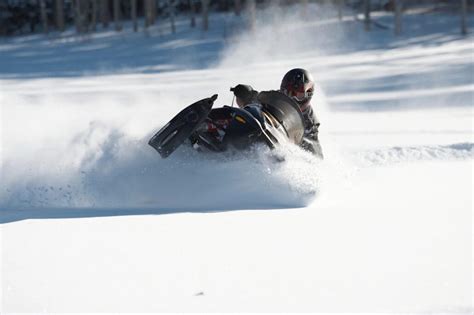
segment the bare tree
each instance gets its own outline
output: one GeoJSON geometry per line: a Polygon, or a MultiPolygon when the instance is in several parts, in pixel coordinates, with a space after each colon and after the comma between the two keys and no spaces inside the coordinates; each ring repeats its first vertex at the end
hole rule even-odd
{"type": "Polygon", "coordinates": [[[193,29],[196,25],[196,19],[195,14],[196,16],[196,11],[195,0],[189,0],[190,10],[191,18],[190,25],[193,29]]]}
{"type": "Polygon", "coordinates": [[[340,20],[342,20],[343,16],[343,9],[345,0],[337,0],[338,14],[339,21],[340,20]]]}
{"type": "Polygon", "coordinates": [[[149,26],[154,24],[154,15],[156,15],[157,14],[153,12],[157,9],[156,8],[154,5],[154,0],[144,0],[145,18],[145,27],[148,28],[149,26]]]}
{"type": "Polygon", "coordinates": [[[151,23],[153,26],[156,22],[157,13],[157,9],[156,0],[150,0],[150,11],[151,23]]]}
{"type": "Polygon", "coordinates": [[[174,0],[167,0],[168,7],[169,11],[171,27],[171,30],[173,34],[176,32],[175,19],[175,8],[176,4],[174,0]]]}
{"type": "Polygon", "coordinates": [[[209,0],[201,0],[202,4],[202,26],[204,31],[207,31],[209,27],[209,15],[208,17],[209,11],[209,0]]]}
{"type": "Polygon", "coordinates": [[[147,28],[149,27],[151,23],[150,22],[150,0],[143,0],[144,19],[145,23],[145,28],[147,28]]]}
{"type": "Polygon", "coordinates": [[[39,0],[40,8],[40,14],[42,22],[43,28],[43,32],[44,30],[45,34],[48,34],[49,31],[48,26],[48,22],[46,9],[46,5],[45,0],[39,0]]]}
{"type": "Polygon", "coordinates": [[[402,6],[402,0],[394,0],[394,4],[395,20],[395,25],[394,29],[395,35],[400,35],[401,33],[401,24],[402,6]]]}
{"type": "Polygon", "coordinates": [[[85,33],[89,33],[90,29],[90,22],[89,18],[91,11],[90,4],[90,0],[79,0],[81,8],[81,14],[80,19],[84,34],[85,33]]]}
{"type": "Polygon", "coordinates": [[[467,20],[466,22],[467,16],[467,0],[461,0],[461,31],[462,35],[467,35],[468,31],[467,30],[467,20]]]}
{"type": "Polygon", "coordinates": [[[121,17],[121,9],[120,4],[121,6],[121,1],[119,0],[114,0],[113,4],[114,20],[115,29],[116,31],[120,31],[122,30],[121,17]]]}
{"type": "Polygon", "coordinates": [[[83,32],[82,17],[82,13],[80,0],[74,0],[73,5],[74,3],[74,21],[76,29],[76,32],[80,34],[83,32]]]}
{"type": "Polygon", "coordinates": [[[103,28],[108,28],[110,19],[109,6],[109,0],[101,0],[100,3],[100,10],[101,20],[103,28]]]}
{"type": "Polygon", "coordinates": [[[371,8],[371,1],[369,0],[364,0],[364,20],[365,30],[368,31],[370,30],[371,26],[370,14],[371,8]]]}
{"type": "Polygon", "coordinates": [[[256,27],[256,4],[255,0],[247,0],[247,9],[249,16],[249,25],[251,30],[254,31],[256,27]]]}
{"type": "Polygon", "coordinates": [[[90,6],[89,6],[91,11],[90,15],[91,19],[91,23],[92,31],[94,31],[95,32],[97,28],[97,9],[98,9],[96,0],[90,0],[90,6]]]}
{"type": "Polygon", "coordinates": [[[300,0],[300,2],[302,13],[301,15],[303,19],[306,19],[308,16],[307,12],[308,6],[308,0],[300,0]]]}
{"type": "Polygon", "coordinates": [[[88,0],[74,0],[73,5],[74,3],[74,20],[77,33],[81,34],[87,32],[88,32],[89,25],[88,16],[87,18],[89,11],[89,4],[90,4],[88,0]]]}
{"type": "Polygon", "coordinates": [[[137,0],[131,0],[131,17],[133,22],[133,26],[134,32],[136,32],[138,31],[137,14],[137,0]]]}
{"type": "Polygon", "coordinates": [[[237,16],[239,16],[241,13],[242,8],[242,4],[241,0],[234,0],[234,11],[237,16]]]}
{"type": "Polygon", "coordinates": [[[56,13],[55,15],[56,19],[56,23],[57,29],[61,32],[63,32],[65,28],[64,21],[64,0],[57,0],[55,1],[56,7],[56,13]]]}

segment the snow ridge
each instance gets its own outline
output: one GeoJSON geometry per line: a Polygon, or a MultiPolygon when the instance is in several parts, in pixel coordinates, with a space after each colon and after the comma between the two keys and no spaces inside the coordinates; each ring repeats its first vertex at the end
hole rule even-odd
{"type": "Polygon", "coordinates": [[[445,145],[432,145],[410,146],[402,147],[398,146],[389,148],[385,148],[355,153],[356,159],[362,164],[366,166],[372,166],[393,164],[405,162],[440,160],[451,160],[474,159],[474,143],[468,142],[445,145]]]}

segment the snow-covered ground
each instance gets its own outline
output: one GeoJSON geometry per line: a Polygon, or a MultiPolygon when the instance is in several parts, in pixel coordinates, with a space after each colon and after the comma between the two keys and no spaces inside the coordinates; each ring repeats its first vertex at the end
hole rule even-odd
{"type": "MultiPolygon", "coordinates": [[[[340,23],[333,12],[310,6],[307,21],[298,21],[299,9],[261,14],[257,33],[240,33],[235,28],[244,22],[228,14],[212,15],[210,33],[189,29],[187,20],[179,20],[178,33],[172,36],[164,23],[145,34],[102,32],[81,39],[69,33],[61,37],[31,36],[0,41],[1,168],[0,205],[1,294],[0,313],[35,312],[360,312],[437,313],[472,313],[472,236],[474,51],[473,36],[459,36],[459,17],[446,13],[405,15],[404,35],[395,38],[390,30],[375,28],[368,34],[350,14],[340,23]],[[147,144],[148,138],[185,105],[219,92],[219,105],[232,103],[229,87],[244,82],[261,90],[278,88],[282,75],[291,67],[307,67],[317,79],[319,88],[314,104],[321,120],[321,139],[326,159],[322,162],[294,147],[279,150],[286,162],[275,163],[267,150],[240,154],[204,155],[183,147],[165,161],[147,144]]],[[[377,14],[377,22],[388,26],[392,21],[390,15],[377,14]]]]}

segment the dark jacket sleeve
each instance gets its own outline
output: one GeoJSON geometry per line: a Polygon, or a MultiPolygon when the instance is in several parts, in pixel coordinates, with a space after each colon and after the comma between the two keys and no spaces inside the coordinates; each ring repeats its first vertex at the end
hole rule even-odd
{"type": "Polygon", "coordinates": [[[308,107],[307,111],[303,113],[304,118],[305,130],[302,142],[301,147],[306,150],[321,158],[323,158],[322,148],[319,141],[319,131],[320,123],[314,112],[311,107],[308,107]]]}

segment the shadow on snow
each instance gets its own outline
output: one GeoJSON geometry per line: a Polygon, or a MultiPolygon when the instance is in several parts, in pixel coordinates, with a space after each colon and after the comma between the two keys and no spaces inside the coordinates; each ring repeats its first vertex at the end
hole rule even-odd
{"type": "Polygon", "coordinates": [[[6,210],[0,209],[0,224],[4,224],[33,219],[71,219],[94,218],[100,218],[124,216],[153,216],[175,214],[205,214],[229,212],[233,211],[280,210],[302,208],[302,206],[276,206],[266,205],[268,206],[239,207],[223,209],[215,208],[195,208],[191,207],[187,208],[151,208],[147,209],[141,208],[134,209],[130,208],[126,209],[92,208],[54,208],[44,209],[40,208],[36,209],[22,209],[6,210]]]}

